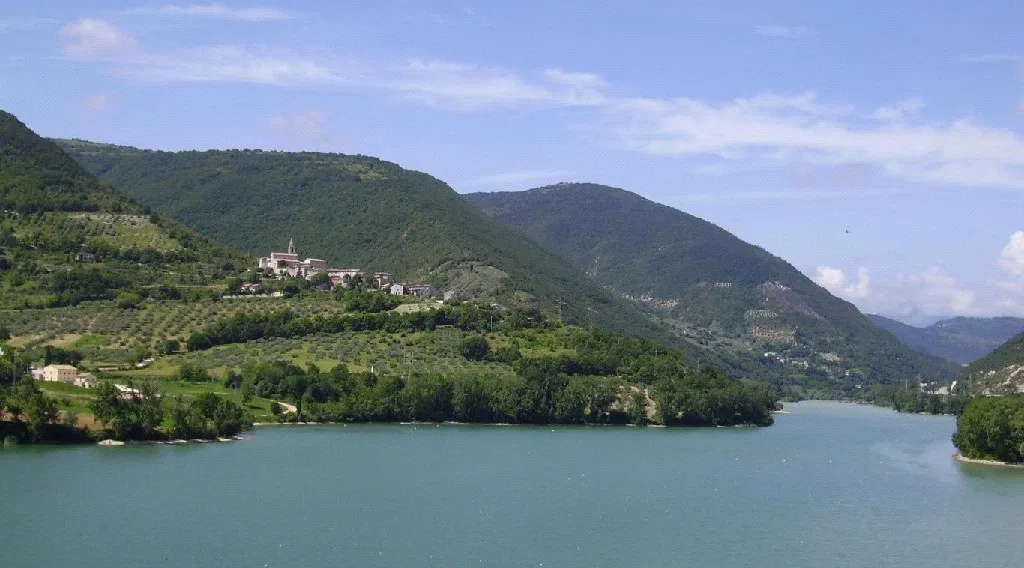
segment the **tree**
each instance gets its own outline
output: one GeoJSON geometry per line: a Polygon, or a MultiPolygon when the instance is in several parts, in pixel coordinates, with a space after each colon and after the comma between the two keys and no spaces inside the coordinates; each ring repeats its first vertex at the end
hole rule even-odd
{"type": "Polygon", "coordinates": [[[120,420],[121,416],[121,402],[118,389],[111,382],[104,381],[99,383],[95,391],[95,395],[89,406],[96,420],[106,427],[112,426],[120,420]]]}
{"type": "Polygon", "coordinates": [[[468,360],[479,361],[486,359],[490,351],[489,344],[485,338],[479,335],[472,335],[462,340],[459,346],[459,351],[462,356],[468,360]]]}
{"type": "Polygon", "coordinates": [[[176,353],[180,351],[181,347],[180,343],[176,340],[171,339],[162,341],[158,346],[158,352],[162,355],[168,355],[176,353]]]}

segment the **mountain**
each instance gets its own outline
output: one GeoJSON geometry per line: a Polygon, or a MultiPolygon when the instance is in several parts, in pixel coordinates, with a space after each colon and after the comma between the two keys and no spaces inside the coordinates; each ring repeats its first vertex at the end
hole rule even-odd
{"type": "Polygon", "coordinates": [[[965,370],[961,378],[970,392],[993,394],[1024,393],[1024,332],[1009,340],[987,355],[969,365],[965,370]]]}
{"type": "Polygon", "coordinates": [[[467,200],[492,217],[571,260],[598,281],[625,296],[695,344],[715,350],[754,376],[778,369],[811,392],[839,388],[848,393],[871,384],[919,376],[944,380],[955,375],[955,367],[937,358],[915,352],[872,323],[851,304],[834,297],[783,260],[741,240],[711,223],[620,189],[591,184],[560,184],[521,192],[479,193],[466,196],[467,200]]]}
{"type": "Polygon", "coordinates": [[[989,353],[1014,336],[1024,331],[1024,318],[1007,317],[985,318],[958,317],[942,320],[923,328],[914,327],[879,315],[866,314],[868,318],[877,325],[890,332],[910,348],[955,362],[966,364],[974,361],[989,353]]]}
{"type": "Polygon", "coordinates": [[[56,142],[85,168],[138,201],[236,249],[259,255],[282,250],[292,238],[300,255],[327,260],[329,266],[391,272],[399,281],[432,283],[443,291],[454,290],[464,297],[490,298],[510,306],[536,305],[554,315],[558,310],[570,322],[591,323],[628,334],[670,341],[671,337],[636,307],[610,293],[561,258],[479,212],[445,184],[431,176],[371,157],[309,152],[292,153],[249,150],[162,152],[74,140],[56,142]]]}
{"type": "Polygon", "coordinates": [[[245,265],[242,257],[168,218],[153,214],[146,208],[98,180],[71,159],[55,144],[38,136],[12,115],[0,110],[0,308],[48,307],[75,304],[83,300],[125,298],[126,303],[161,286],[177,285],[202,286],[219,281],[245,265]]]}

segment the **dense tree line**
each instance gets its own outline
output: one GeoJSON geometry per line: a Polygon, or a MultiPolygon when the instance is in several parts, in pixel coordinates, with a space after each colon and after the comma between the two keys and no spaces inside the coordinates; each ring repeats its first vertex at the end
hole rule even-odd
{"type": "Polygon", "coordinates": [[[210,438],[235,435],[251,426],[251,421],[244,409],[233,401],[212,393],[203,393],[190,401],[178,396],[168,405],[158,387],[153,382],[142,382],[137,389],[131,381],[127,386],[137,392],[119,390],[111,382],[100,382],[90,406],[95,418],[104,425],[103,435],[120,440],[148,440],[172,438],[210,438]]]}
{"type": "Polygon", "coordinates": [[[390,333],[431,330],[444,326],[451,326],[468,332],[487,329],[496,323],[506,329],[514,329],[523,324],[516,310],[503,313],[469,304],[408,313],[383,312],[371,313],[348,313],[336,316],[318,316],[300,317],[288,310],[265,314],[238,314],[210,325],[205,330],[192,334],[186,344],[190,351],[209,349],[214,346],[275,337],[295,338],[321,333],[334,333],[382,330],[390,333]]]}
{"type": "Polygon", "coordinates": [[[901,386],[887,385],[875,385],[871,392],[872,396],[871,403],[890,407],[899,412],[960,415],[972,397],[966,394],[956,394],[944,395],[924,392],[918,388],[905,388],[901,386]]]}
{"type": "Polygon", "coordinates": [[[957,421],[957,430],[953,437],[953,442],[962,455],[969,458],[994,460],[1012,463],[1024,463],[1024,395],[1009,395],[996,397],[977,397],[969,402],[957,421]]]}
{"type": "Polygon", "coordinates": [[[243,396],[255,396],[295,402],[298,412],[285,418],[296,420],[333,421],[441,421],[525,423],[535,424],[634,423],[660,422],[669,425],[690,425],[771,424],[775,400],[763,386],[739,383],[708,367],[698,374],[685,365],[681,355],[651,342],[593,330],[570,330],[573,353],[544,357],[526,357],[513,348],[491,349],[485,337],[471,333],[459,348],[474,358],[488,358],[509,364],[516,373],[511,377],[469,372],[446,375],[412,372],[396,376],[379,376],[369,372],[352,373],[342,364],[324,373],[314,366],[304,369],[286,361],[267,362],[245,366],[239,376],[229,376],[230,386],[242,388],[243,396]]]}

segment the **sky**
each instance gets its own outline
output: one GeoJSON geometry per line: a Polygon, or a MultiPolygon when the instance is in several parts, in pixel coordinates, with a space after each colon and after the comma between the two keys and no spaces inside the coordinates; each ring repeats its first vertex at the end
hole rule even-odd
{"type": "Polygon", "coordinates": [[[326,151],[370,155],[433,174],[460,192],[520,190],[563,181],[593,182],[619,187],[709,220],[786,260],[830,291],[866,311],[921,325],[949,316],[1024,315],[1024,4],[1018,0],[962,1],[739,2],[721,1],[623,2],[242,2],[55,2],[39,0],[6,6],[0,15],[0,106],[44,136],[77,138],[157,149],[251,148],[326,151]]]}

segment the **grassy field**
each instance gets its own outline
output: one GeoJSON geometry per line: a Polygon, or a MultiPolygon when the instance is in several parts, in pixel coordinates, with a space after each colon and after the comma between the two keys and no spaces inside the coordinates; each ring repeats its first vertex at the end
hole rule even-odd
{"type": "MultiPolygon", "coordinates": [[[[48,395],[58,401],[62,410],[74,412],[78,417],[79,426],[96,427],[89,405],[93,397],[94,389],[88,389],[62,383],[40,381],[36,384],[48,395]]],[[[241,403],[240,394],[235,390],[224,387],[220,382],[200,383],[192,383],[164,379],[157,382],[161,392],[167,397],[181,396],[186,399],[191,399],[201,394],[210,392],[233,399],[241,403]]],[[[270,411],[271,400],[255,397],[246,405],[256,422],[273,421],[274,417],[270,411]]],[[[112,375],[108,377],[115,382],[123,384],[130,378],[138,382],[142,377],[130,377],[122,375],[112,375]]]]}

